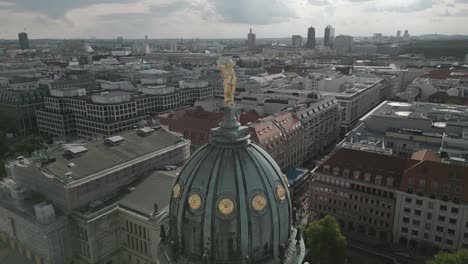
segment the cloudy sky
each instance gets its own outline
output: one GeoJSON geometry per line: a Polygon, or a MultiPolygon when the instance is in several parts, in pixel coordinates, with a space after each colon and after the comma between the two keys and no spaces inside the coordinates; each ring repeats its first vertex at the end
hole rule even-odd
{"type": "Polygon", "coordinates": [[[318,35],[322,35],[324,26],[331,24],[336,28],[336,34],[347,34],[355,36],[368,36],[378,32],[394,36],[397,29],[408,29],[412,35],[439,33],[444,34],[468,34],[468,0],[0,0],[0,38],[17,38],[17,33],[26,29],[31,38],[113,38],[120,36],[127,38],[143,38],[146,34],[151,38],[231,38],[244,37],[251,26],[259,37],[286,37],[296,34],[306,36],[308,26],[316,27],[318,35]]]}

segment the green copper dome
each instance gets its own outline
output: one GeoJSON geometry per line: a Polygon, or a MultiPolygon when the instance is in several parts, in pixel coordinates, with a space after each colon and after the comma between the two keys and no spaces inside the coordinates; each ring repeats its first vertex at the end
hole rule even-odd
{"type": "Polygon", "coordinates": [[[248,128],[240,126],[235,117],[233,108],[227,108],[222,122],[219,128],[213,129],[210,143],[202,147],[193,154],[177,178],[174,187],[169,211],[170,230],[163,242],[165,263],[301,263],[303,252],[297,252],[296,247],[304,242],[295,240],[295,230],[292,226],[292,210],[288,187],[277,164],[262,148],[250,141],[248,128]]]}

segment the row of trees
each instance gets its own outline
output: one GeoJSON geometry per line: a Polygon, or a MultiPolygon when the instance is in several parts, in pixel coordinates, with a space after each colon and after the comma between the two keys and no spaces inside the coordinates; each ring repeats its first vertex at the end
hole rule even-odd
{"type": "MultiPolygon", "coordinates": [[[[308,253],[305,260],[313,264],[345,264],[347,261],[346,253],[347,249],[347,240],[342,234],[338,222],[331,216],[326,216],[320,220],[311,222],[305,230],[305,241],[308,253]]],[[[434,259],[426,262],[426,264],[468,264],[468,250],[462,250],[455,253],[442,252],[436,255],[434,259]]]]}

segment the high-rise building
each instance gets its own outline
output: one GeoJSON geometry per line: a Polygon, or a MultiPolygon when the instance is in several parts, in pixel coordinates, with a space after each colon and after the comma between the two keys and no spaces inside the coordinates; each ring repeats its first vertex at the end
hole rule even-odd
{"type": "Polygon", "coordinates": [[[20,47],[22,50],[29,49],[30,47],[27,33],[26,32],[22,32],[18,34],[20,47]]]}
{"type": "Polygon", "coordinates": [[[397,34],[396,37],[399,38],[401,37],[401,30],[397,30],[397,34]]]}
{"type": "Polygon", "coordinates": [[[340,35],[336,37],[336,40],[334,45],[334,49],[338,51],[349,52],[350,52],[352,48],[353,38],[352,36],[340,35]]]}
{"type": "Polygon", "coordinates": [[[117,42],[121,44],[123,44],[124,40],[123,37],[117,37],[117,42]]]}
{"type": "Polygon", "coordinates": [[[248,47],[249,49],[253,49],[255,48],[256,34],[253,33],[251,28],[249,34],[248,32],[247,41],[248,47]]]}
{"type": "Polygon", "coordinates": [[[404,34],[404,38],[409,38],[410,36],[409,31],[407,30],[405,30],[404,34]]]}
{"type": "Polygon", "coordinates": [[[315,33],[315,29],[314,27],[310,27],[308,30],[307,42],[306,47],[309,48],[315,48],[316,42],[315,33]]]}
{"type": "Polygon", "coordinates": [[[335,29],[330,25],[329,25],[325,28],[324,41],[324,46],[327,47],[331,47],[333,42],[335,33],[335,29]]]}
{"type": "Polygon", "coordinates": [[[292,35],[292,42],[291,42],[293,47],[301,47],[302,45],[302,40],[303,40],[302,36],[298,35],[292,35]]]}

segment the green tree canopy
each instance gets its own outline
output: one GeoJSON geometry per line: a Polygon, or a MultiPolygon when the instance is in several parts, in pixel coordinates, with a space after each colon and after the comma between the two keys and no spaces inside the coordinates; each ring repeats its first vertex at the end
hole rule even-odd
{"type": "Polygon", "coordinates": [[[468,263],[468,250],[460,250],[459,252],[453,253],[441,252],[435,256],[435,258],[436,259],[427,261],[426,264],[464,264],[468,263]]]}
{"type": "Polygon", "coordinates": [[[346,254],[347,242],[345,237],[341,233],[340,227],[335,219],[331,216],[326,216],[320,220],[311,222],[306,230],[306,245],[309,251],[308,259],[313,263],[324,264],[341,264],[346,262],[346,254]]]}

